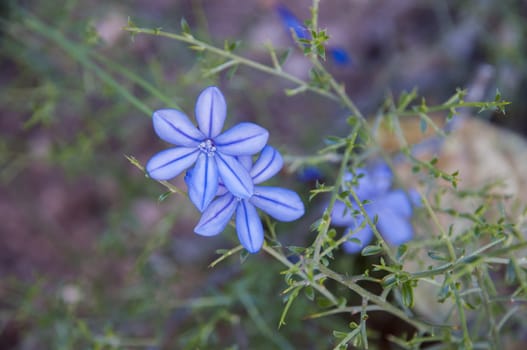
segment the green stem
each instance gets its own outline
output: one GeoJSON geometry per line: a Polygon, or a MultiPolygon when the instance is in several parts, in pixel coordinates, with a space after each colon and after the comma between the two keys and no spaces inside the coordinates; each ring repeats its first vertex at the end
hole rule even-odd
{"type": "Polygon", "coordinates": [[[135,34],[144,34],[160,36],[186,43],[200,50],[205,50],[238,63],[266,73],[272,75],[277,76],[290,81],[300,86],[304,87],[305,90],[309,90],[318,94],[334,100],[338,97],[330,92],[324,90],[310,85],[304,81],[282,70],[256,62],[206,43],[195,38],[189,34],[179,34],[171,33],[156,29],[141,28],[128,26],[123,28],[125,30],[135,34]]]}
{"type": "Polygon", "coordinates": [[[113,88],[127,100],[137,108],[149,116],[152,114],[152,110],[129,92],[118,82],[88,58],[86,50],[82,47],[73,43],[64,37],[62,33],[46,25],[33,16],[25,12],[24,18],[24,22],[29,29],[33,30],[36,34],[41,35],[52,41],[60,47],[86,68],[92,71],[104,82],[113,88]]]}
{"type": "Polygon", "coordinates": [[[397,308],[382,298],[361,287],[353,281],[341,275],[322,265],[318,267],[321,272],[329,278],[345,286],[362,297],[371,301],[387,312],[399,318],[412,325],[422,332],[431,330],[432,326],[422,321],[415,319],[412,315],[408,315],[402,310],[397,308]]]}

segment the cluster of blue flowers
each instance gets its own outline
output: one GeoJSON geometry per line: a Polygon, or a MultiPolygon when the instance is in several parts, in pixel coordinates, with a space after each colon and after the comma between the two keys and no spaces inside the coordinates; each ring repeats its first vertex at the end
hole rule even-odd
{"type": "Polygon", "coordinates": [[[252,123],[241,123],[222,133],[227,111],[225,98],[217,87],[208,87],[198,97],[195,108],[195,114],[198,126],[197,128],[182,111],[171,109],[164,109],[153,112],[153,122],[154,130],[161,139],[176,146],[157,153],[147,162],[146,171],[150,177],[157,180],[170,180],[188,169],[185,179],[190,200],[203,215],[194,230],[198,235],[211,236],[221,233],[229,222],[234,213],[236,213],[236,228],[239,239],[243,247],[252,253],[259,252],[264,242],[263,227],[256,208],[261,209],[275,219],[282,221],[293,221],[304,215],[304,206],[299,196],[293,191],[276,187],[255,186],[275,175],[282,168],[283,160],[278,151],[266,145],[269,134],[264,128],[252,123]],[[252,156],[260,152],[260,157],[253,163],[252,156]]]}
{"type": "MultiPolygon", "coordinates": [[[[408,242],[413,236],[413,230],[410,220],[413,209],[411,196],[401,189],[391,189],[394,174],[385,162],[378,162],[367,168],[360,168],[355,171],[355,175],[349,173],[345,175],[344,181],[351,185],[358,198],[362,202],[367,200],[363,206],[371,221],[377,216],[376,228],[388,244],[395,246],[408,242]]],[[[365,217],[360,213],[354,216],[360,209],[353,197],[350,197],[351,209],[342,201],[336,202],[331,215],[333,225],[347,227],[346,234],[353,230],[352,239],[343,244],[344,250],[349,253],[358,253],[374,239],[373,229],[367,224],[363,225],[365,217]]]]}

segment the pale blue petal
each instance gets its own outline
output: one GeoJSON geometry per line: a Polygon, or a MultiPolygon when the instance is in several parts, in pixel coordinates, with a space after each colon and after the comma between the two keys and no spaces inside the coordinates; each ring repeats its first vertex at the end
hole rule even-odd
{"type": "Polygon", "coordinates": [[[261,248],[264,241],[264,234],[262,224],[255,207],[245,200],[240,200],[236,213],[236,228],[239,240],[243,247],[251,253],[257,253],[261,248]]]}
{"type": "Polygon", "coordinates": [[[411,202],[413,206],[420,208],[423,207],[423,201],[419,192],[413,188],[408,190],[408,194],[411,202]]]}
{"type": "Polygon", "coordinates": [[[239,202],[240,201],[229,193],[219,197],[212,202],[203,213],[200,220],[194,229],[195,233],[205,236],[211,236],[216,235],[223,231],[229,222],[234,213],[239,202]]]}
{"type": "Polygon", "coordinates": [[[398,246],[411,240],[413,236],[413,229],[411,223],[408,218],[404,217],[393,210],[386,208],[377,212],[378,216],[377,228],[387,243],[394,246],[398,246]]]}
{"type": "Polygon", "coordinates": [[[356,219],[352,216],[352,209],[348,208],[344,202],[337,200],[334,204],[333,210],[331,214],[331,224],[337,226],[348,226],[354,223],[356,219]]]}
{"type": "Polygon", "coordinates": [[[218,185],[217,196],[220,196],[228,192],[229,192],[223,183],[220,176],[220,179],[218,185]]]}
{"type": "Polygon", "coordinates": [[[249,198],[253,193],[254,186],[248,171],[240,163],[235,157],[221,154],[217,151],[215,155],[217,163],[219,174],[225,186],[234,196],[245,199],[249,198]]]}
{"type": "Polygon", "coordinates": [[[375,186],[377,193],[380,194],[386,192],[390,188],[393,181],[393,173],[388,164],[382,161],[379,161],[370,166],[370,175],[375,186]]]}
{"type": "Polygon", "coordinates": [[[253,162],[252,161],[252,157],[250,156],[238,156],[237,158],[238,160],[244,167],[246,169],[249,171],[251,170],[253,162]]]}
{"type": "Polygon", "coordinates": [[[214,142],[218,150],[223,153],[229,155],[237,156],[252,155],[260,152],[267,142],[269,134],[267,130],[253,123],[240,123],[214,138],[214,142]]]}
{"type": "Polygon", "coordinates": [[[200,130],[205,134],[207,138],[213,138],[219,134],[223,127],[226,116],[226,102],[224,97],[220,90],[216,86],[211,86],[202,91],[197,100],[195,108],[195,114],[200,130]]]}
{"type": "Polygon", "coordinates": [[[192,171],[189,183],[190,183],[188,191],[189,197],[199,211],[203,212],[216,195],[218,188],[218,169],[214,158],[203,153],[202,152],[199,156],[195,166],[192,171]]]}
{"type": "Polygon", "coordinates": [[[343,179],[346,181],[352,182],[355,184],[353,188],[356,194],[361,201],[368,199],[372,200],[371,199],[377,195],[376,186],[374,180],[371,175],[368,171],[362,168],[356,168],[355,171],[355,175],[348,173],[345,174],[343,179]]]}
{"type": "Polygon", "coordinates": [[[283,160],[281,155],[277,150],[270,146],[265,146],[260,155],[258,159],[250,171],[250,174],[253,179],[253,182],[256,184],[260,183],[272,177],[279,172],[283,165],[283,160]]]}
{"type": "Polygon", "coordinates": [[[409,196],[405,191],[400,189],[389,192],[376,200],[384,207],[392,209],[396,213],[401,215],[404,217],[410,217],[412,214],[412,208],[409,196]]]}
{"type": "Polygon", "coordinates": [[[296,220],[304,214],[304,205],[297,193],[287,189],[276,187],[271,187],[255,186],[253,195],[249,200],[250,203],[259,208],[277,220],[286,222],[296,220]]]}
{"type": "Polygon", "coordinates": [[[173,178],[192,165],[197,159],[199,154],[199,150],[194,148],[180,147],[175,148],[171,148],[160,152],[154,155],[147,163],[145,168],[148,176],[156,180],[168,180],[173,178]]]}
{"type": "MultiPolygon", "coordinates": [[[[343,243],[343,247],[344,251],[351,254],[355,254],[361,252],[363,248],[369,244],[373,240],[374,236],[373,232],[370,226],[366,225],[366,226],[353,234],[349,237],[360,241],[360,244],[352,239],[348,241],[343,243]]],[[[348,234],[352,227],[345,232],[348,234]]]]}
{"type": "Polygon", "coordinates": [[[171,109],[162,109],[154,112],[152,117],[154,130],[161,139],[172,144],[189,147],[197,147],[199,144],[205,137],[202,132],[195,127],[185,114],[177,110],[171,109]]]}

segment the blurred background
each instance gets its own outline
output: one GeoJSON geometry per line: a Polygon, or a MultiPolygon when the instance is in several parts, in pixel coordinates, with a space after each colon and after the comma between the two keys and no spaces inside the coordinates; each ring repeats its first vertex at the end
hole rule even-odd
{"type": "MultiPolygon", "coordinates": [[[[124,157],[133,155],[143,164],[156,152],[167,147],[153,133],[149,113],[155,109],[178,106],[192,118],[196,95],[208,85],[217,84],[226,96],[228,107],[227,127],[241,121],[253,121],[270,130],[270,143],[286,154],[308,155],[323,147],[323,135],[345,135],[347,113],[332,101],[308,92],[287,98],[283,90],[295,87],[286,81],[244,67],[208,77],[203,74],[222,61],[212,54],[193,51],[177,41],[141,34],[133,37],[122,29],[130,18],[137,26],[179,32],[181,18],[186,18],[194,36],[222,48],[225,41],[240,42],[235,53],[266,64],[272,64],[265,45],[271,43],[281,55],[291,49],[283,69],[303,79],[309,79],[309,63],[293,40],[276,7],[285,6],[302,21],[310,19],[310,1],[235,0],[39,1],[1,1],[0,5],[0,349],[139,348],[323,349],[332,341],[331,330],[348,327],[349,317],[301,320],[316,309],[307,298],[294,304],[280,333],[276,331],[283,305],[281,293],[285,286],[279,274],[281,267],[262,254],[248,257],[243,264],[235,257],[210,270],[207,265],[217,257],[216,249],[229,249],[238,245],[232,228],[215,238],[198,237],[192,230],[200,215],[178,194],[159,201],[166,189],[146,177],[124,157]]],[[[335,0],[321,2],[319,25],[329,31],[329,46],[346,51],[348,60],[326,60],[325,65],[347,88],[348,93],[365,115],[372,115],[381,107],[386,95],[416,88],[430,105],[444,101],[458,89],[475,82],[482,67],[493,72],[482,86],[482,99],[493,99],[497,87],[505,99],[512,102],[505,115],[489,113],[483,116],[489,123],[526,135],[527,89],[527,0],[454,0],[450,1],[396,0],[335,0]]],[[[279,224],[280,240],[295,245],[309,245],[315,235],[307,229],[320,213],[323,203],[308,203],[308,215],[293,225],[279,224]]],[[[299,192],[305,200],[315,183],[300,170],[293,173],[284,169],[279,182],[299,192]]],[[[396,326],[386,318],[377,322],[379,345],[396,326]]],[[[354,269],[355,257],[342,257],[340,269],[354,269]]],[[[332,179],[335,171],[329,164],[318,177],[332,179]]],[[[173,182],[182,187],[181,177],[173,182]]]]}

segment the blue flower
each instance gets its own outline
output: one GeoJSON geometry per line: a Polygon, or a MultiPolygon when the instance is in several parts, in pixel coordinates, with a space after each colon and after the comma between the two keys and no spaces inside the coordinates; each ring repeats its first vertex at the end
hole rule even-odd
{"type": "Polygon", "coordinates": [[[276,10],[280,17],[285,28],[289,31],[293,30],[297,38],[301,40],[310,40],[310,35],[308,30],[290,10],[285,6],[280,4],[276,6],[276,10]]]}
{"type": "MultiPolygon", "coordinates": [[[[293,221],[304,215],[304,206],[299,196],[293,191],[277,187],[255,186],[253,194],[248,198],[242,198],[226,190],[220,185],[219,192],[220,196],[213,201],[204,211],[200,220],[194,230],[198,234],[205,236],[217,235],[224,230],[233,215],[236,214],[236,230],[242,246],[250,252],[255,253],[261,249],[264,241],[264,233],[262,224],[257,212],[257,207],[279,221],[293,221]]],[[[272,177],[281,169],[283,162],[281,155],[272,147],[266,146],[262,151],[258,159],[253,165],[250,157],[239,157],[240,161],[249,172],[254,184],[258,184],[272,177]]],[[[190,180],[194,176],[193,172],[189,174],[190,180]]]]}
{"type": "MultiPolygon", "coordinates": [[[[276,10],[281,20],[283,25],[289,33],[292,29],[293,30],[297,38],[302,41],[306,41],[312,39],[309,31],[300,21],[286,6],[280,4],[276,6],[276,10]]],[[[336,46],[337,47],[328,47],[327,50],[329,55],[337,65],[344,66],[351,64],[352,60],[344,48],[336,46]]],[[[304,46],[308,46],[305,43],[304,46]]]]}
{"type": "MultiPolygon", "coordinates": [[[[378,219],[376,226],[387,243],[391,245],[397,246],[411,240],[413,236],[413,230],[410,220],[412,213],[411,201],[407,193],[400,189],[390,190],[394,176],[386,163],[378,163],[366,169],[357,169],[356,175],[346,174],[345,180],[354,182],[353,189],[361,202],[368,200],[370,203],[364,204],[364,208],[371,220],[377,215],[378,219]]],[[[356,202],[351,198],[352,209],[348,208],[344,202],[340,201],[336,202],[331,215],[332,223],[337,226],[347,226],[346,234],[352,230],[356,231],[364,222],[364,216],[361,214],[354,216],[352,212],[360,210],[356,202]]],[[[375,238],[372,228],[365,222],[364,227],[359,229],[350,237],[354,239],[344,243],[343,248],[349,253],[358,253],[375,238]],[[354,240],[359,240],[360,244],[354,240]]]]}
{"type": "Polygon", "coordinates": [[[223,95],[217,87],[208,87],[198,97],[195,108],[195,114],[199,128],[196,128],[183,112],[172,109],[163,109],[153,112],[153,125],[156,133],[163,140],[177,146],[157,153],[147,162],[146,171],[150,177],[157,180],[170,180],[194,164],[192,179],[189,183],[189,198],[201,212],[209,205],[217,193],[219,178],[221,178],[227,189],[236,196],[245,199],[250,197],[253,193],[253,182],[249,173],[240,163],[236,157],[241,156],[248,156],[258,153],[266,144],[268,137],[268,132],[258,125],[251,123],[241,123],[220,134],[226,117],[226,103],[223,95]]]}

